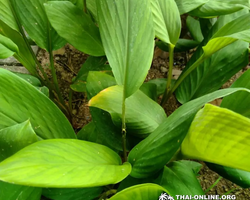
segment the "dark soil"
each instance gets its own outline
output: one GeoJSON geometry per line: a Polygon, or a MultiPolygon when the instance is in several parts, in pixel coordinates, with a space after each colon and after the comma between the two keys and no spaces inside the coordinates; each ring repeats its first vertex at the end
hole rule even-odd
{"type": "MultiPolygon", "coordinates": [[[[66,103],[67,103],[69,98],[70,86],[72,79],[78,72],[84,62],[87,58],[87,56],[75,49],[71,45],[67,45],[64,48],[59,50],[54,53],[55,65],[59,82],[59,85],[66,103]]],[[[73,92],[73,103],[72,107],[73,115],[73,127],[77,130],[81,129],[84,125],[88,124],[91,120],[91,116],[87,104],[87,99],[85,94],[73,92]]],[[[148,74],[146,81],[157,78],[167,78],[168,66],[168,53],[162,51],[156,48],[153,62],[148,74]]],[[[210,190],[208,194],[217,194],[222,195],[229,191],[235,189],[231,194],[235,194],[238,200],[250,200],[250,189],[243,189],[239,187],[233,183],[223,178],[219,182],[214,188],[210,190]]],[[[198,178],[204,191],[210,187],[219,177],[219,175],[211,170],[203,163],[203,167],[198,178]]],[[[185,66],[186,61],[190,58],[190,54],[183,53],[181,54],[175,54],[175,68],[173,71],[173,78],[177,79],[180,75],[181,71],[185,66]]],[[[164,107],[165,110],[168,116],[169,115],[180,106],[180,105],[173,95],[164,107]]],[[[51,78],[48,66],[49,61],[48,55],[44,50],[40,50],[38,54],[39,61],[41,62],[49,76],[51,78]]],[[[243,73],[245,69],[244,69],[229,80],[223,87],[224,88],[228,87],[243,73]]],[[[220,104],[221,100],[217,100],[211,103],[216,105],[220,104]]]]}

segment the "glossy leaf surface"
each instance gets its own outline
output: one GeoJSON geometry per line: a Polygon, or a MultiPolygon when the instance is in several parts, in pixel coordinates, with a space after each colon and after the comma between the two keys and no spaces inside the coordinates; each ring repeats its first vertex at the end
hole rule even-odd
{"type": "Polygon", "coordinates": [[[188,158],[195,159],[203,160],[209,162],[243,170],[250,171],[249,155],[250,141],[249,127],[250,123],[250,119],[224,108],[221,108],[208,104],[202,110],[198,112],[191,125],[188,133],[186,137],[181,146],[181,151],[184,156],[188,158]],[[220,145],[223,143],[228,145],[220,145]]]}
{"type": "Polygon", "coordinates": [[[122,0],[118,1],[110,0],[100,0],[96,1],[98,14],[98,19],[102,41],[104,46],[105,52],[115,77],[117,84],[124,86],[124,98],[126,98],[133,94],[142,84],[147,74],[151,64],[153,56],[154,44],[154,36],[153,19],[148,0],[122,0]]]}
{"type": "Polygon", "coordinates": [[[250,15],[249,13],[247,14],[242,16],[230,22],[224,26],[217,32],[213,35],[212,39],[203,47],[204,52],[204,56],[209,56],[226,46],[236,41],[237,40],[243,40],[249,42],[250,42],[250,15]]]}
{"type": "Polygon", "coordinates": [[[123,190],[110,198],[110,200],[126,200],[130,199],[143,200],[148,200],[159,199],[159,197],[164,190],[165,192],[165,189],[158,185],[150,183],[145,183],[147,184],[142,184],[133,186],[123,190]]]}
{"type": "MultiPolygon", "coordinates": [[[[139,90],[131,96],[126,100],[126,110],[125,112],[126,124],[128,131],[132,131],[135,134],[141,137],[145,137],[146,136],[157,128],[163,121],[166,117],[165,112],[162,107],[139,90]]],[[[115,124],[121,125],[122,108],[122,104],[123,86],[114,86],[108,88],[104,90],[94,97],[89,101],[89,106],[97,107],[106,111],[110,113],[115,124]]]]}
{"type": "Polygon", "coordinates": [[[14,54],[14,56],[31,74],[35,75],[37,74],[36,69],[36,64],[33,58],[31,53],[28,48],[23,38],[20,33],[12,29],[7,25],[0,20],[0,34],[1,34],[6,37],[7,37],[13,41],[18,47],[19,51],[14,54]]]}
{"type": "MultiPolygon", "coordinates": [[[[248,49],[249,43],[241,41],[237,41],[213,54],[210,58],[208,58],[189,74],[182,82],[177,89],[175,93],[178,100],[182,104],[211,92],[212,92],[218,89],[229,79],[241,69],[247,65],[248,61],[248,49]],[[234,49],[234,51],[231,50],[234,49]]],[[[202,56],[203,52],[202,46],[204,46],[209,39],[225,25],[230,22],[239,17],[247,13],[247,9],[239,12],[232,14],[220,17],[214,25],[212,29],[210,29],[209,34],[200,45],[187,64],[183,72],[183,73],[191,67],[195,62],[198,59],[202,56]]]]}
{"type": "Polygon", "coordinates": [[[187,0],[175,0],[176,3],[178,7],[180,14],[181,15],[189,12],[193,10],[206,3],[210,1],[211,0],[191,0],[193,1],[187,0]]]}
{"type": "Polygon", "coordinates": [[[212,163],[206,163],[207,166],[211,169],[217,173],[221,176],[244,188],[249,188],[250,186],[250,172],[237,169],[223,166],[214,164],[212,163]]]}
{"type": "Polygon", "coordinates": [[[76,77],[73,81],[73,83],[70,87],[75,91],[80,92],[86,92],[86,84],[88,75],[90,71],[100,71],[104,72],[111,73],[111,68],[107,65],[105,64],[107,60],[106,59],[105,57],[97,57],[89,56],[88,58],[82,66],[78,73],[76,77]]]}
{"type": "Polygon", "coordinates": [[[231,94],[240,90],[250,92],[250,90],[239,88],[229,89],[219,90],[196,99],[189,102],[185,104],[180,107],[173,113],[152,133],[148,137],[142,141],[132,149],[129,154],[128,159],[133,166],[131,176],[138,178],[148,177],[152,175],[162,169],[164,165],[170,161],[179,148],[188,131],[190,125],[194,117],[196,112],[205,104],[215,99],[223,97],[231,94]]]}
{"type": "Polygon", "coordinates": [[[174,161],[176,162],[172,162],[166,166],[165,166],[163,171],[159,177],[154,181],[158,184],[159,184],[167,190],[171,196],[175,197],[177,195],[193,195],[191,196],[200,195],[204,195],[204,193],[199,182],[196,177],[196,176],[190,167],[184,163],[179,161],[174,161]]]}
{"type": "Polygon", "coordinates": [[[59,2],[55,1],[51,1],[53,2],[48,2],[45,6],[46,12],[51,23],[60,36],[67,40],[71,44],[76,48],[84,53],[89,54],[95,56],[101,56],[105,55],[102,44],[98,28],[96,26],[89,16],[77,7],[70,2],[66,1],[59,2]]]}
{"type": "Polygon", "coordinates": [[[53,138],[76,138],[74,131],[68,121],[64,115],[54,103],[48,98],[31,85],[24,80],[20,78],[12,73],[4,69],[0,69],[0,83],[1,81],[0,90],[0,116],[1,120],[0,125],[0,129],[17,124],[17,123],[21,123],[29,119],[31,123],[34,130],[38,136],[44,139],[53,138]]]}
{"type": "Polygon", "coordinates": [[[177,6],[174,0],[167,0],[169,1],[161,0],[150,0],[151,4],[152,14],[153,12],[154,23],[155,33],[156,37],[157,37],[164,42],[170,44],[175,45],[178,41],[181,29],[181,21],[179,11],[177,6]]]}
{"type": "Polygon", "coordinates": [[[33,143],[38,141],[37,137],[29,121],[25,121],[25,122],[8,127],[0,130],[0,145],[1,149],[0,156],[0,162],[6,158],[12,155],[21,149],[33,143]]]}
{"type": "Polygon", "coordinates": [[[29,187],[29,186],[16,185],[0,181],[0,189],[1,187],[0,194],[0,199],[5,200],[40,200],[41,198],[42,189],[40,188],[29,187]]]}
{"type": "Polygon", "coordinates": [[[231,13],[236,12],[244,8],[249,7],[249,1],[247,0],[226,0],[228,1],[220,0],[209,0],[209,1],[196,9],[190,12],[191,15],[196,16],[201,18],[216,17],[214,16],[226,15],[231,13]]]}
{"type": "Polygon", "coordinates": [[[18,52],[18,48],[16,44],[13,41],[6,37],[0,34],[0,57],[1,59],[6,58],[7,58],[13,55],[13,54],[18,52]]]}
{"type": "Polygon", "coordinates": [[[35,41],[38,46],[42,48],[47,50],[49,53],[50,51],[59,49],[66,44],[66,41],[59,36],[56,32],[51,26],[46,15],[45,10],[43,4],[47,2],[49,0],[24,0],[20,1],[18,0],[14,0],[15,4],[16,10],[20,18],[21,22],[28,34],[30,38],[35,41]]]}
{"type": "Polygon", "coordinates": [[[89,187],[106,185],[110,184],[114,184],[124,179],[131,172],[131,167],[129,163],[125,163],[121,166],[121,159],[115,152],[104,146],[93,143],[71,139],[54,139],[52,140],[45,140],[37,142],[23,149],[0,163],[0,180],[13,183],[38,187],[76,188],[79,187],[89,187]]]}
{"type": "MultiPolygon", "coordinates": [[[[247,93],[242,92],[238,92],[236,93],[231,95],[227,97],[223,98],[222,102],[220,106],[224,108],[227,108],[244,116],[250,118],[250,104],[249,106],[250,99],[250,95],[247,93]]],[[[249,89],[250,89],[250,81],[249,83],[250,77],[250,69],[243,74],[232,84],[231,88],[243,87],[249,89]]]]}
{"type": "Polygon", "coordinates": [[[194,17],[188,16],[186,20],[186,23],[192,37],[195,41],[202,42],[203,38],[204,39],[202,34],[199,20],[192,18],[194,17]]]}
{"type": "Polygon", "coordinates": [[[44,188],[42,194],[44,194],[42,195],[51,199],[62,200],[91,200],[96,197],[99,196],[103,189],[102,187],[94,187],[90,188],[44,188]]]}

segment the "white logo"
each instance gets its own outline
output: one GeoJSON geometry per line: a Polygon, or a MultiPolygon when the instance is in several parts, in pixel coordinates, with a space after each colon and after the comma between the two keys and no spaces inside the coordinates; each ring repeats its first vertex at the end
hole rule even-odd
{"type": "Polygon", "coordinates": [[[166,193],[161,193],[160,197],[159,195],[159,200],[174,200],[174,198],[166,193]]]}

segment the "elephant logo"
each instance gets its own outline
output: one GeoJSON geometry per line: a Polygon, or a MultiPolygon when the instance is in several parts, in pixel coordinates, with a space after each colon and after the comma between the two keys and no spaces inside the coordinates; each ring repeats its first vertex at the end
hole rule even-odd
{"type": "Polygon", "coordinates": [[[174,198],[166,193],[162,193],[159,197],[159,200],[174,200],[174,198]]]}

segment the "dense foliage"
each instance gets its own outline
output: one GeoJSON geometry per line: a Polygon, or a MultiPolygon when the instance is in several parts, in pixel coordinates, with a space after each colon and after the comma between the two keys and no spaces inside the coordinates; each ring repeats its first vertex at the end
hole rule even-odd
{"type": "Polygon", "coordinates": [[[0,58],[6,58],[13,55],[17,59],[27,68],[32,76],[20,76],[0,68],[0,199],[38,200],[42,195],[54,200],[74,200],[117,199],[156,200],[164,191],[176,199],[176,195],[200,195],[205,194],[196,177],[201,167],[199,163],[188,159],[205,161],[213,170],[242,187],[250,187],[250,118],[250,70],[246,71],[229,89],[219,89],[227,80],[248,64],[250,35],[250,27],[249,0],[234,1],[208,0],[74,0],[67,1],[26,0],[0,0],[0,58]],[[63,47],[67,42],[89,56],[76,77],[72,81],[71,87],[73,91],[85,93],[88,97],[92,121],[76,134],[70,123],[72,115],[69,103],[65,102],[59,89],[53,57],[53,51],[63,47]],[[157,79],[144,83],[146,77],[151,65],[155,46],[169,52],[169,67],[167,79],[157,79]],[[172,72],[175,52],[185,51],[196,49],[177,81],[172,81],[172,72]],[[50,68],[53,79],[52,83],[31,49],[30,42],[36,43],[39,47],[44,49],[50,54],[50,68]],[[173,94],[182,105],[168,117],[162,107],[173,94]],[[181,16],[187,14],[186,24],[192,40],[184,38],[181,34],[181,16]],[[223,98],[220,108],[207,103],[218,98],[223,98]],[[162,95],[161,106],[156,100],[162,95]]]}

